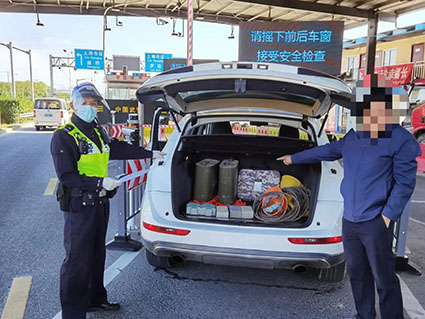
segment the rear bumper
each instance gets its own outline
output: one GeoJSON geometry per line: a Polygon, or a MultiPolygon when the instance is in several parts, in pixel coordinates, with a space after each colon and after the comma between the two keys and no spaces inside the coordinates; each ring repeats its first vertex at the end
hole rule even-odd
{"type": "Polygon", "coordinates": [[[344,254],[332,255],[322,253],[296,252],[283,252],[241,249],[214,247],[164,242],[159,241],[153,242],[148,242],[142,239],[143,243],[147,249],[156,255],[169,257],[176,256],[180,256],[187,260],[199,262],[207,264],[212,264],[249,267],[271,269],[291,269],[295,266],[300,265],[304,265],[313,268],[329,268],[344,261],[344,254]]]}

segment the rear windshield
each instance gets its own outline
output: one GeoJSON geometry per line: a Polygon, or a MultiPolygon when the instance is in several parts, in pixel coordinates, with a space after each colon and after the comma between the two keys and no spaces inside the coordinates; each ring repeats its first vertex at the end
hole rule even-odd
{"type": "Polygon", "coordinates": [[[52,100],[36,100],[35,103],[35,109],[44,109],[57,110],[61,109],[61,105],[60,101],[52,100]]]}

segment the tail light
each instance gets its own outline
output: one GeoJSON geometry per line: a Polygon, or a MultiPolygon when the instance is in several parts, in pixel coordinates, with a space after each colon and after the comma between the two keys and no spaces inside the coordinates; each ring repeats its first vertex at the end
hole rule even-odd
{"type": "Polygon", "coordinates": [[[62,111],[61,111],[61,118],[62,120],[64,116],[64,112],[62,111]]]}
{"type": "Polygon", "coordinates": [[[168,234],[183,236],[187,235],[191,232],[188,230],[171,228],[167,227],[163,227],[150,224],[144,222],[143,224],[145,228],[151,231],[156,232],[168,234]]]}
{"type": "Polygon", "coordinates": [[[334,236],[336,237],[316,238],[288,238],[289,241],[294,244],[314,245],[321,244],[332,244],[342,242],[342,236],[334,236]]]}
{"type": "Polygon", "coordinates": [[[36,115],[36,110],[34,109],[33,116],[35,119],[36,115]]]}

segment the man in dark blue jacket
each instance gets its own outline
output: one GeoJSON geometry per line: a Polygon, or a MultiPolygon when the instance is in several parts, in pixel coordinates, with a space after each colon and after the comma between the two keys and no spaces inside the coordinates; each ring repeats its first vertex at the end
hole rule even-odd
{"type": "Polygon", "coordinates": [[[344,200],[344,209],[342,231],[345,257],[356,307],[358,319],[376,318],[375,305],[375,282],[379,296],[381,317],[387,319],[403,319],[403,306],[399,280],[395,273],[395,263],[392,247],[394,223],[400,216],[415,187],[417,165],[416,157],[420,155],[420,148],[413,135],[399,125],[396,112],[399,108],[400,94],[397,99],[391,93],[391,88],[379,88],[357,89],[357,100],[362,90],[365,95],[360,96],[362,102],[356,101],[358,123],[357,130],[350,130],[341,140],[291,155],[280,157],[286,165],[336,160],[342,158],[344,162],[344,178],[340,187],[344,200]]]}

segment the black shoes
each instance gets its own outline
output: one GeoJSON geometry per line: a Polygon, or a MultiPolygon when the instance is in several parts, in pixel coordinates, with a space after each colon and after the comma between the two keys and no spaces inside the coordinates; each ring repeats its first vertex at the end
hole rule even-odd
{"type": "Polygon", "coordinates": [[[116,311],[120,309],[120,304],[118,303],[105,302],[105,303],[94,305],[89,306],[88,311],[88,312],[105,311],[116,311]]]}

